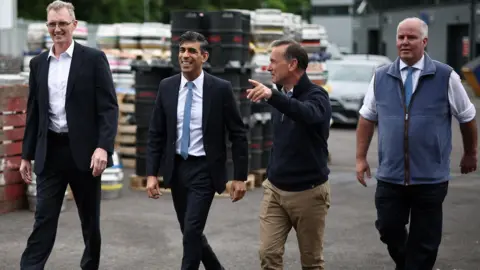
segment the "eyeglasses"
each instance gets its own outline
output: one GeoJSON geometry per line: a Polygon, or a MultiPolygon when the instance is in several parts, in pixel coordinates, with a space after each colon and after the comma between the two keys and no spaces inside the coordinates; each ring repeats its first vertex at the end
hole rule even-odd
{"type": "Polygon", "coordinates": [[[69,22],[62,21],[58,22],[52,22],[46,23],[47,27],[53,29],[55,29],[57,26],[57,24],[59,28],[64,28],[74,22],[74,20],[73,20],[69,22]]]}

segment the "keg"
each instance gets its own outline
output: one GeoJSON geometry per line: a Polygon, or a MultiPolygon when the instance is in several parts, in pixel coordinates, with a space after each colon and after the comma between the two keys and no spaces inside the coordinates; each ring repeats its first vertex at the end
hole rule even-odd
{"type": "Polygon", "coordinates": [[[212,69],[222,69],[228,66],[235,67],[240,67],[243,63],[243,20],[242,13],[234,11],[214,11],[208,12],[209,30],[209,35],[208,40],[210,44],[211,51],[209,59],[212,69]]]}
{"type": "Polygon", "coordinates": [[[97,46],[101,49],[113,49],[118,47],[119,40],[119,36],[118,25],[114,24],[100,24],[97,29],[96,40],[97,46]]]}
{"type": "Polygon", "coordinates": [[[73,33],[72,34],[72,38],[78,43],[85,46],[88,46],[88,40],[87,42],[88,36],[88,27],[87,22],[79,20],[77,22],[77,26],[73,33]]]}
{"type": "Polygon", "coordinates": [[[45,23],[31,23],[28,25],[27,34],[27,41],[28,51],[31,52],[40,52],[44,47],[45,39],[45,35],[49,35],[48,33],[48,29],[45,23]]]}
{"type": "Polygon", "coordinates": [[[146,176],[146,148],[148,137],[148,126],[140,126],[142,127],[137,127],[136,134],[136,166],[135,170],[136,175],[141,176],[146,176]]]}
{"type": "Polygon", "coordinates": [[[187,31],[193,31],[198,32],[202,34],[207,38],[208,21],[204,19],[205,15],[203,11],[188,10],[186,11],[172,11],[171,14],[171,63],[176,71],[180,68],[178,63],[179,45],[179,40],[181,35],[187,31]]]}
{"type": "MultiPolygon", "coordinates": [[[[237,180],[239,179],[234,179],[234,167],[232,149],[232,144],[229,139],[229,135],[227,130],[227,133],[225,137],[226,147],[226,170],[227,180],[237,180]]],[[[251,150],[249,147],[248,152],[248,170],[250,171],[251,154],[251,150]]],[[[247,132],[247,141],[250,146],[250,133],[247,132]]],[[[248,125],[246,125],[247,130],[248,129],[248,125]]]]}
{"type": "Polygon", "coordinates": [[[157,61],[152,61],[150,65],[146,61],[140,60],[132,62],[132,68],[135,72],[135,82],[134,86],[136,95],[135,100],[135,118],[137,127],[148,127],[153,109],[154,107],[159,85],[162,79],[172,76],[172,70],[171,66],[165,64],[157,61]]]}
{"type": "Polygon", "coordinates": [[[242,46],[242,63],[248,63],[250,59],[249,54],[249,50],[251,39],[251,18],[250,13],[251,12],[247,11],[242,13],[242,30],[243,34],[242,41],[243,41],[242,46]]]}
{"type": "Polygon", "coordinates": [[[150,22],[144,22],[140,27],[140,48],[145,49],[161,49],[162,47],[162,33],[163,25],[162,23],[150,22]]]}
{"type": "Polygon", "coordinates": [[[139,49],[140,30],[141,24],[137,23],[120,23],[118,27],[119,41],[119,47],[122,49],[139,49]]]}
{"type": "Polygon", "coordinates": [[[121,194],[123,186],[123,176],[124,178],[123,167],[121,163],[120,164],[120,159],[117,152],[115,150],[112,156],[113,164],[111,167],[105,169],[101,176],[101,197],[106,200],[111,199],[115,199],[121,197],[121,194]]]}
{"type": "Polygon", "coordinates": [[[263,144],[263,114],[252,114],[251,118],[250,127],[250,142],[249,146],[251,153],[251,161],[250,165],[252,170],[262,169],[263,144]]]}
{"type": "Polygon", "coordinates": [[[269,163],[271,151],[273,144],[273,123],[271,117],[271,113],[263,113],[262,118],[263,116],[263,141],[262,164],[262,168],[267,168],[267,167],[269,163]]]}

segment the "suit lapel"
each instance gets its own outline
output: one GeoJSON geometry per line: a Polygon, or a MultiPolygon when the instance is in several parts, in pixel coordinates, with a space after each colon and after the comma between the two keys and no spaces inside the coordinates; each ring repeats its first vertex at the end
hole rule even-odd
{"type": "MultiPolygon", "coordinates": [[[[46,108],[50,107],[49,106],[49,99],[48,80],[49,68],[49,64],[48,51],[45,57],[41,63],[39,78],[40,78],[39,91],[41,91],[38,96],[40,97],[44,97],[44,103],[47,107],[46,108]]],[[[33,74],[29,75],[32,76],[32,75],[33,74]]]]}
{"type": "Polygon", "coordinates": [[[203,103],[202,108],[203,106],[202,119],[202,130],[204,134],[205,134],[209,116],[211,100],[212,98],[212,91],[211,87],[212,79],[211,75],[204,71],[204,75],[203,94],[203,103]]]}
{"type": "Polygon", "coordinates": [[[83,58],[83,51],[84,49],[82,45],[77,43],[74,41],[75,42],[73,54],[69,72],[67,87],[66,99],[69,99],[68,98],[73,90],[75,79],[81,67],[83,58]]]}
{"type": "Polygon", "coordinates": [[[176,76],[173,86],[175,88],[171,90],[172,94],[168,95],[170,96],[170,103],[173,104],[172,107],[173,111],[172,116],[172,122],[174,126],[174,130],[176,130],[177,126],[176,127],[177,123],[178,115],[177,117],[178,111],[178,100],[180,88],[181,78],[181,73],[176,76]]]}

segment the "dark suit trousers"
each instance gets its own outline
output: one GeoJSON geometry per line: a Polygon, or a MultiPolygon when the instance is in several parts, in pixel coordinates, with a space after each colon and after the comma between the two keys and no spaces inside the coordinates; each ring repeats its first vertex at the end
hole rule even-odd
{"type": "Polygon", "coordinates": [[[414,185],[406,186],[387,183],[382,181],[378,181],[375,197],[375,202],[378,218],[375,224],[379,232],[381,241],[386,244],[390,255],[396,264],[396,270],[432,270],[435,264],[440,243],[441,243],[443,213],[442,206],[448,190],[448,182],[437,184],[414,185]],[[410,217],[410,223],[409,234],[407,231],[406,226],[409,222],[410,217]]]}
{"type": "Polygon", "coordinates": [[[215,190],[208,169],[208,165],[205,157],[198,157],[190,156],[185,160],[177,154],[175,162],[174,175],[171,185],[172,195],[174,206],[183,236],[183,247],[182,270],[198,270],[201,261],[203,263],[206,270],[216,270],[223,269],[220,263],[212,249],[208,243],[203,231],[205,227],[210,207],[214,197],[215,190]]]}
{"type": "Polygon", "coordinates": [[[22,270],[39,270],[43,269],[54,245],[60,212],[67,185],[70,185],[78,210],[85,247],[80,266],[85,270],[95,270],[99,269],[101,239],[100,230],[100,206],[101,194],[100,177],[93,177],[91,172],[79,171],[74,163],[69,145],[68,135],[57,135],[49,130],[47,142],[47,155],[44,169],[37,177],[37,200],[34,225],[33,230],[27,242],[27,246],[22,256],[20,265],[22,270]]]}

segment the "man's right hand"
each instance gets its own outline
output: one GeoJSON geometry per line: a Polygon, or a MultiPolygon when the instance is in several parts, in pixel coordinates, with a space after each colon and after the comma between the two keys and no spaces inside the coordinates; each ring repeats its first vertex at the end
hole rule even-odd
{"type": "Polygon", "coordinates": [[[155,176],[148,176],[147,179],[147,188],[146,186],[147,193],[149,198],[158,199],[162,194],[160,191],[158,178],[155,176]]]}
{"type": "Polygon", "coordinates": [[[357,179],[359,182],[361,184],[366,187],[367,185],[365,179],[365,172],[368,178],[371,178],[371,174],[369,165],[365,157],[365,159],[361,158],[363,159],[357,159],[356,162],[356,169],[357,179]]]}
{"type": "Polygon", "coordinates": [[[32,170],[31,161],[22,159],[21,162],[20,169],[20,173],[22,177],[22,178],[26,184],[31,184],[32,182],[32,170]]]}

